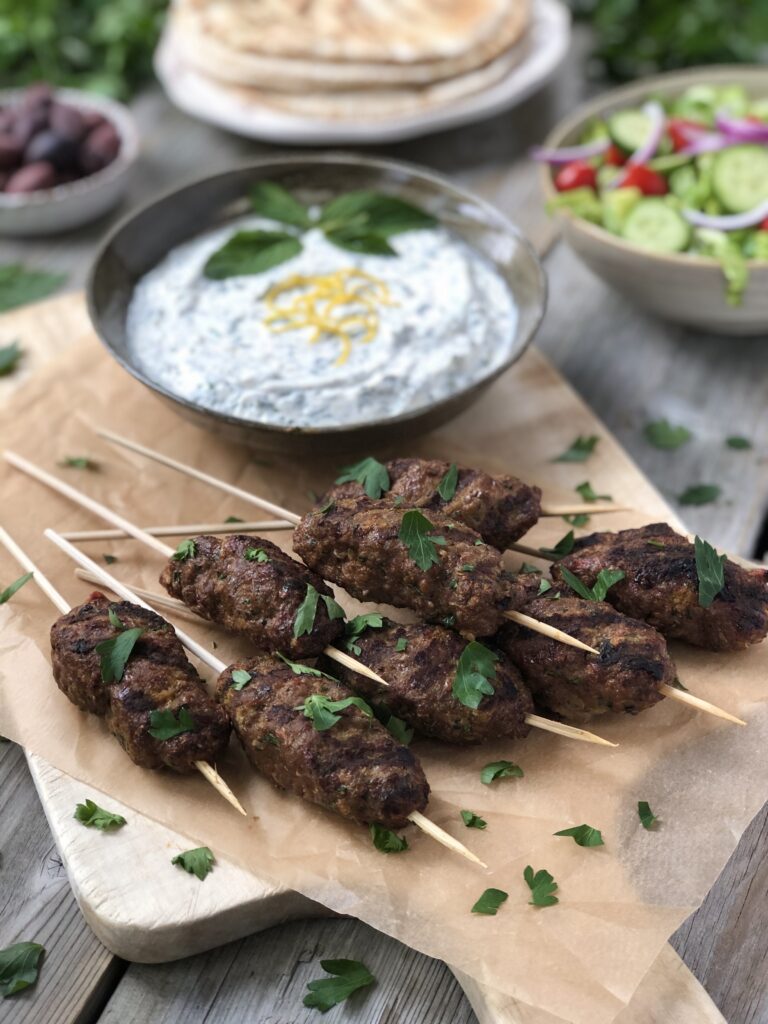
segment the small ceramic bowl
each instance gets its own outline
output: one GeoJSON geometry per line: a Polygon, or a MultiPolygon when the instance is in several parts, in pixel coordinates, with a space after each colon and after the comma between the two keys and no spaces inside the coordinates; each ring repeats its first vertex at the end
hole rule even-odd
{"type": "MultiPolygon", "coordinates": [[[[688,254],[655,253],[636,246],[596,225],[565,211],[559,212],[566,240],[592,271],[635,303],[662,318],[709,332],[731,335],[753,335],[768,332],[768,261],[749,261],[750,278],[740,306],[728,305],[722,270],[714,259],[688,254]]],[[[639,106],[652,95],[661,98],[674,97],[696,84],[740,84],[753,96],[768,96],[768,68],[759,66],[729,65],[693,69],[659,75],[611,91],[580,107],[550,133],[543,145],[550,149],[578,143],[585,125],[597,118],[602,119],[620,109],[639,106]]],[[[556,197],[551,168],[542,166],[541,181],[545,200],[556,197]]]]}
{"type": "Polygon", "coordinates": [[[180,187],[127,216],[109,235],[95,259],[86,288],[91,321],[107,349],[127,371],[174,406],[178,412],[199,425],[258,450],[292,456],[361,449],[398,440],[406,440],[435,428],[464,410],[525,351],[541,321],[546,303],[546,279],[533,247],[512,223],[487,203],[433,173],[402,163],[342,154],[317,154],[266,158],[180,187]],[[508,337],[497,340],[509,350],[504,363],[469,385],[459,386],[452,394],[399,415],[330,427],[285,427],[229,415],[174,395],[135,365],[126,337],[126,315],[137,281],[180,243],[243,214],[248,190],[261,179],[277,182],[289,191],[312,196],[315,202],[357,189],[379,190],[404,197],[430,211],[468,244],[491,260],[511,291],[518,310],[517,322],[509,322],[508,337]]]}
{"type": "MultiPolygon", "coordinates": [[[[72,182],[27,193],[0,193],[0,236],[43,236],[73,229],[98,218],[114,207],[123,196],[132,167],[139,155],[139,135],[133,117],[125,106],[111,99],[85,91],[63,88],[56,90],[55,98],[82,111],[100,113],[114,125],[121,139],[120,149],[115,159],[104,169],[72,182]]],[[[12,105],[22,97],[24,90],[0,91],[0,106],[12,105]]]]}

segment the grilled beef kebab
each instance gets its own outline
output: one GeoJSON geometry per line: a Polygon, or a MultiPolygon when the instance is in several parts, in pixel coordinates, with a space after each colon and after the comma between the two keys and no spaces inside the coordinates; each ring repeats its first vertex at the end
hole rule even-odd
{"type": "Polygon", "coordinates": [[[172,626],[156,613],[125,601],[111,602],[100,592],[94,592],[88,601],[56,620],[51,629],[52,664],[54,677],[60,689],[79,709],[103,717],[109,730],[117,739],[135,764],[152,769],[166,767],[178,772],[196,771],[198,761],[215,762],[229,743],[230,725],[224,709],[209,695],[204,683],[188,660],[172,626]],[[139,628],[145,630],[135,643],[120,679],[110,683],[104,682],[98,645],[119,636],[122,627],[128,629],[139,628]],[[151,713],[167,711],[178,717],[182,709],[187,709],[189,729],[167,739],[158,739],[151,734],[151,713]],[[110,609],[122,625],[118,627],[110,621],[110,609]]]}
{"type": "Polygon", "coordinates": [[[600,571],[607,568],[623,570],[624,578],[609,589],[606,599],[619,611],[645,621],[666,636],[714,651],[734,651],[762,641],[768,631],[768,570],[748,569],[728,560],[723,563],[724,585],[708,607],[699,602],[699,582],[694,545],[663,522],[636,529],[595,533],[577,540],[571,553],[552,566],[552,578],[566,586],[562,573],[563,566],[588,587],[593,586],[600,571]]]}

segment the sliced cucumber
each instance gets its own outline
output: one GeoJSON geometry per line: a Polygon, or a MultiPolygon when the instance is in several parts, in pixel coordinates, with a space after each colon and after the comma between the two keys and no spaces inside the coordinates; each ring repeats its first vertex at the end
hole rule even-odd
{"type": "Polygon", "coordinates": [[[692,163],[693,157],[687,155],[675,154],[669,154],[655,157],[648,162],[648,166],[659,173],[667,174],[691,163],[692,163]]]}
{"type": "Polygon", "coordinates": [[[632,210],[643,198],[641,191],[634,187],[624,187],[604,192],[602,196],[603,216],[603,227],[615,234],[621,234],[625,221],[632,210]]]}
{"type": "Polygon", "coordinates": [[[677,252],[685,250],[689,243],[691,235],[690,227],[680,214],[663,198],[659,197],[645,198],[636,204],[625,219],[621,234],[627,241],[650,250],[660,252],[677,252]]]}
{"type": "Polygon", "coordinates": [[[717,154],[713,165],[712,180],[713,192],[726,211],[733,213],[747,212],[768,199],[768,149],[758,145],[747,144],[728,148],[717,154]]]}
{"type": "Polygon", "coordinates": [[[642,147],[651,130],[651,120],[641,109],[626,109],[613,114],[608,120],[608,131],[614,143],[625,151],[631,153],[642,147]]]}

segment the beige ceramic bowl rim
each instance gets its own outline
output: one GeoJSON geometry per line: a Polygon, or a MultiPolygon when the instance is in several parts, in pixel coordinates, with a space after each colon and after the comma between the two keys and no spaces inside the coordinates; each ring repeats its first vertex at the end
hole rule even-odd
{"type": "MultiPolygon", "coordinates": [[[[724,64],[685,69],[667,72],[610,90],[583,104],[551,130],[542,145],[546,148],[560,148],[569,135],[589,121],[621,106],[635,103],[653,93],[664,93],[681,87],[729,80],[737,84],[741,80],[759,75],[764,76],[768,96],[768,66],[751,64],[724,64]]],[[[557,215],[565,217],[573,227],[608,248],[649,261],[681,267],[720,269],[720,263],[713,258],[693,254],[657,253],[632,244],[566,209],[557,210],[557,215]]],[[[539,175],[547,202],[560,194],[555,190],[549,165],[542,165],[539,175]]],[[[749,259],[749,268],[768,269],[768,260],[749,259]]]]}

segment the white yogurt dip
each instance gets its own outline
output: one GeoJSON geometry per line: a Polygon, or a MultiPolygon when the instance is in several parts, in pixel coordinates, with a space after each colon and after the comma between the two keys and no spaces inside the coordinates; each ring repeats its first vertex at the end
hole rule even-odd
{"type": "Polygon", "coordinates": [[[202,274],[206,260],[238,230],[275,230],[275,223],[250,215],[197,237],[173,250],[137,283],[127,316],[128,345],[134,362],[143,373],[171,393],[212,410],[263,423],[289,427],[330,427],[374,421],[420,408],[470,385],[507,360],[513,342],[518,311],[508,286],[490,260],[442,228],[414,230],[389,239],[397,257],[351,253],[331,244],[315,227],[303,234],[301,254],[262,273],[212,280],[202,274]],[[298,276],[309,278],[359,269],[382,283],[388,300],[375,303],[375,332],[370,342],[353,338],[345,359],[338,336],[328,332],[313,342],[314,329],[294,326],[279,333],[269,323],[268,291],[298,276]]]}

